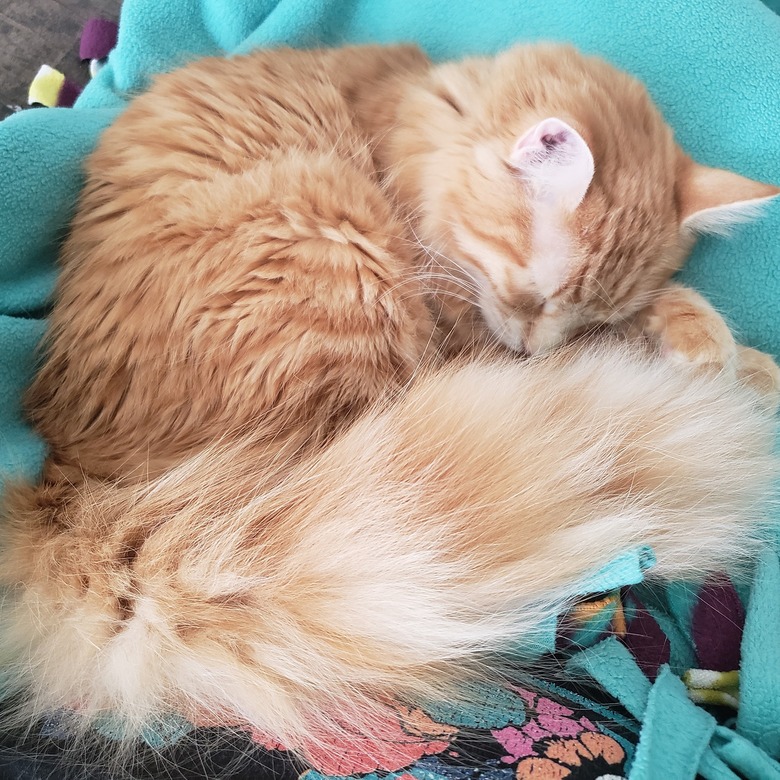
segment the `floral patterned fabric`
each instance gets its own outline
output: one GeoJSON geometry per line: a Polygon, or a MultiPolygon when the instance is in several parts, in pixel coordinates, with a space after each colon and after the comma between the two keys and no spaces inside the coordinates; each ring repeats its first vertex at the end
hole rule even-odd
{"type": "MultiPolygon", "coordinates": [[[[501,688],[474,684],[468,691],[469,708],[443,703],[396,707],[392,719],[370,727],[371,734],[324,735],[306,750],[307,769],[280,744],[239,724],[167,722],[145,736],[149,747],[139,755],[132,771],[137,777],[223,778],[227,780],[477,780],[612,780],[629,777],[642,728],[636,712],[630,713],[592,679],[574,673],[572,664],[586,647],[598,650],[604,639],[619,642],[648,686],[670,667],[686,684],[690,698],[727,723],[739,705],[739,648],[746,614],[740,597],[732,585],[719,579],[698,589],[659,590],[645,583],[585,599],[559,621],[555,651],[540,660],[532,677],[526,670],[501,688]],[[200,747],[193,751],[193,737],[200,747]]],[[[0,777],[42,777],[107,779],[116,775],[87,770],[80,756],[78,765],[68,765],[67,752],[55,759],[68,737],[55,717],[35,737],[34,751],[0,749],[0,777]]],[[[111,722],[100,730],[109,739],[115,735],[111,722]]]]}

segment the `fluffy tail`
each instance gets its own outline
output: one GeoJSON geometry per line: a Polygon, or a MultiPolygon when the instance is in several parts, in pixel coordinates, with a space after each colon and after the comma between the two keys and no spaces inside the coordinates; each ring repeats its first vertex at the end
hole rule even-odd
{"type": "Polygon", "coordinates": [[[0,624],[0,654],[5,674],[28,705],[27,717],[65,708],[84,724],[108,711],[122,716],[131,732],[172,711],[201,723],[242,722],[299,750],[333,729],[363,727],[392,700],[430,697],[477,666],[485,654],[532,635],[567,603],[580,579],[632,545],[652,544],[658,558],[657,577],[676,578],[717,571],[752,550],[772,492],[774,422],[750,391],[718,378],[693,377],[661,363],[633,357],[617,347],[566,358],[461,366],[421,379],[405,397],[369,414],[323,451],[277,478],[256,471],[251,437],[201,454],[147,486],[86,485],[62,498],[49,488],[21,489],[10,495],[1,578],[9,587],[0,624]]]}

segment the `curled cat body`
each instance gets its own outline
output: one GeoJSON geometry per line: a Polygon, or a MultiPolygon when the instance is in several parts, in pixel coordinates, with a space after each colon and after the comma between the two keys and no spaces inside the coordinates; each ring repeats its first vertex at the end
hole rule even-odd
{"type": "Polygon", "coordinates": [[[29,414],[51,448],[40,483],[8,488],[0,579],[9,590],[0,615],[0,659],[20,697],[20,719],[65,710],[80,729],[111,712],[124,720],[129,739],[166,714],[251,727],[303,754],[346,729],[371,730],[397,702],[441,695],[484,667],[485,655],[527,638],[571,600],[581,579],[633,545],[650,544],[658,559],[653,577],[692,577],[715,571],[755,549],[776,465],[771,454],[775,422],[761,395],[777,381],[772,359],[738,347],[716,312],[693,292],[668,284],[701,227],[718,228],[751,212],[779,189],[696,164],[682,152],[640,83],[606,64],[565,47],[533,45],[488,58],[434,66],[414,47],[364,47],[327,51],[261,51],[243,57],[202,60],[158,79],[104,134],[87,164],[87,180],[61,258],[61,271],[42,366],[27,397],[29,414]],[[647,335],[678,362],[610,339],[584,349],[562,346],[581,331],[606,324],[647,335]],[[678,360],[717,366],[717,372],[692,371],[678,360]]]}

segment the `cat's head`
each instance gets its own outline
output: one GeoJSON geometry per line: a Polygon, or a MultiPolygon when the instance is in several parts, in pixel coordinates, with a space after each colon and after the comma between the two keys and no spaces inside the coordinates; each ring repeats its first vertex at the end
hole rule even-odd
{"type": "Polygon", "coordinates": [[[631,316],[680,268],[697,232],[725,230],[729,225],[753,216],[765,200],[780,193],[780,189],[692,162],[675,143],[672,133],[640,83],[596,58],[586,57],[567,46],[522,46],[492,58],[438,66],[407,98],[408,125],[396,133],[396,157],[402,156],[397,185],[416,189],[418,237],[435,263],[462,277],[461,293],[470,298],[497,339],[513,349],[533,353],[549,349],[581,331],[631,316]]]}

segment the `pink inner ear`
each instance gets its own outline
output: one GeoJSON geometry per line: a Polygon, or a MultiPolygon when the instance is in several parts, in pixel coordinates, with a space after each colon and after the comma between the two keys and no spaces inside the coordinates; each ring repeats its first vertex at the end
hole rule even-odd
{"type": "Polygon", "coordinates": [[[523,135],[515,145],[509,161],[520,166],[531,157],[538,155],[551,155],[561,151],[565,148],[571,137],[571,132],[577,132],[561,121],[555,118],[550,118],[539,123],[523,135]]]}
{"type": "Polygon", "coordinates": [[[572,210],[577,207],[586,194],[594,173],[594,164],[591,152],[581,135],[572,127],[558,118],[553,117],[544,120],[527,131],[515,144],[509,158],[509,163],[534,184],[537,194],[545,201],[555,201],[572,210]]]}

